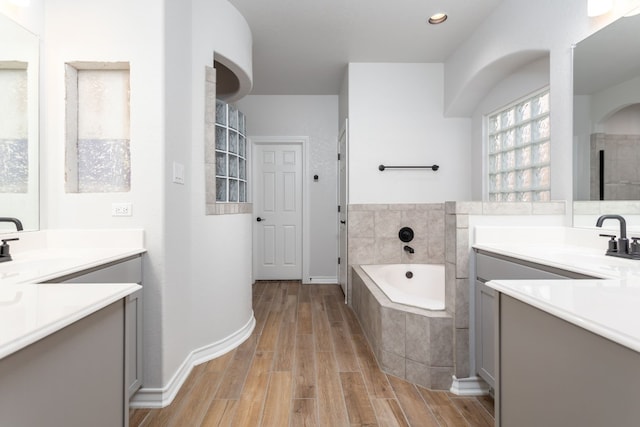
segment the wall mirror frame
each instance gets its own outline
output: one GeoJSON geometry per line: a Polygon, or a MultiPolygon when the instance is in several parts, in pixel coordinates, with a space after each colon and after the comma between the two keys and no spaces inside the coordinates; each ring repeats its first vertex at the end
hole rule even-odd
{"type": "Polygon", "coordinates": [[[577,43],[573,50],[574,114],[573,120],[574,218],[574,226],[594,226],[596,216],[606,213],[617,213],[632,218],[631,224],[640,227],[640,130],[640,41],[640,15],[622,17],[577,43]]]}
{"type": "MultiPolygon", "coordinates": [[[[0,92],[3,99],[0,108],[0,217],[14,217],[21,221],[25,230],[37,230],[39,226],[39,78],[39,37],[35,35],[5,15],[0,12],[0,92]]],[[[16,232],[15,224],[2,222],[0,226],[0,233],[16,232]]]]}

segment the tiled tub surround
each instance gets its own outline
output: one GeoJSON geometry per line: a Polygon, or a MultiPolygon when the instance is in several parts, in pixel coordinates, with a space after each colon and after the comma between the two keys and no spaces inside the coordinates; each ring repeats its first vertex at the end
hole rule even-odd
{"type": "MultiPolygon", "coordinates": [[[[373,305],[374,297],[370,294],[368,309],[356,308],[357,303],[353,295],[357,286],[354,269],[363,264],[445,264],[445,203],[427,203],[423,204],[374,204],[348,205],[349,217],[348,226],[349,240],[348,245],[350,284],[347,289],[348,299],[358,315],[359,319],[368,335],[369,340],[383,369],[407,380],[430,387],[427,383],[435,382],[439,387],[446,383],[451,384],[451,375],[454,362],[451,357],[447,361],[449,376],[443,375],[441,370],[436,371],[437,380],[432,381],[431,366],[419,357],[409,358],[407,363],[404,349],[393,352],[382,352],[373,330],[379,331],[380,327],[369,326],[370,322],[377,319],[379,324],[381,309],[373,305]],[[411,242],[405,243],[399,239],[398,232],[403,227],[412,227],[415,236],[411,242]],[[412,255],[402,249],[405,244],[415,249],[412,255]],[[387,369],[393,366],[390,360],[396,360],[396,369],[387,369]]],[[[448,310],[449,336],[453,336],[452,308],[453,296],[448,278],[445,282],[445,306],[448,310]]],[[[414,309],[396,303],[396,316],[405,316],[400,311],[409,308],[415,317],[414,309]]],[[[373,284],[374,292],[383,293],[373,284]]],[[[385,295],[381,295],[385,300],[392,304],[385,295]]],[[[384,314],[389,315],[389,309],[385,309],[384,314]]]]}
{"type": "MultiPolygon", "coordinates": [[[[470,222],[497,225],[503,225],[508,222],[548,225],[564,224],[565,201],[541,202],[516,202],[510,203],[473,201],[475,202],[452,202],[429,204],[360,204],[348,206],[348,252],[350,269],[349,273],[348,300],[358,314],[356,306],[361,303],[362,297],[355,298],[358,276],[353,269],[362,264],[422,263],[433,264],[445,264],[445,305],[450,321],[450,333],[453,338],[453,373],[455,377],[452,391],[461,394],[474,394],[480,391],[471,371],[469,315],[470,302],[469,259],[473,237],[470,233],[470,222]],[[405,225],[414,229],[415,239],[408,244],[415,249],[415,254],[408,254],[402,250],[403,243],[398,239],[398,230],[405,225]]],[[[375,319],[370,315],[363,316],[359,315],[364,329],[380,328],[380,315],[376,326],[367,326],[375,319]]],[[[373,348],[377,347],[370,338],[373,348]]]]}
{"type": "Polygon", "coordinates": [[[441,390],[450,389],[453,371],[453,317],[446,311],[432,311],[391,302],[359,266],[353,266],[352,275],[352,305],[382,370],[386,372],[427,388],[441,390]]]}
{"type": "Polygon", "coordinates": [[[348,248],[349,261],[350,265],[375,264],[400,264],[404,263],[425,264],[442,264],[444,260],[444,204],[439,202],[434,204],[372,204],[348,205],[348,233],[349,237],[348,248]],[[411,242],[405,243],[398,238],[398,231],[404,226],[413,228],[414,238],[411,242]],[[406,243],[415,249],[415,253],[409,254],[402,249],[406,243]]]}

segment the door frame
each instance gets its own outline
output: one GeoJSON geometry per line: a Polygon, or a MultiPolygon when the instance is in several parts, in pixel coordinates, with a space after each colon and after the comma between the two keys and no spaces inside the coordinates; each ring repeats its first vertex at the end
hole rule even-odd
{"type": "Polygon", "coordinates": [[[349,140],[348,127],[348,118],[345,118],[344,125],[339,133],[337,151],[340,156],[338,162],[344,162],[345,166],[345,173],[344,182],[341,178],[340,163],[338,166],[337,187],[337,203],[340,207],[341,211],[337,218],[339,222],[343,217],[346,222],[344,229],[340,223],[338,225],[338,240],[337,244],[338,248],[337,252],[341,263],[338,265],[337,278],[338,284],[342,278],[342,269],[345,269],[345,281],[343,290],[345,295],[345,305],[349,300],[350,285],[349,280],[348,237],[348,226],[349,222],[348,215],[349,190],[348,183],[349,174],[348,151],[349,140]],[[342,240],[345,239],[346,253],[342,253],[342,240]],[[344,140],[344,152],[341,151],[343,138],[344,140]],[[342,204],[342,194],[344,194],[344,207],[342,204]]]}
{"type": "MultiPolygon", "coordinates": [[[[255,157],[256,146],[275,145],[297,145],[301,146],[302,164],[302,238],[301,257],[302,283],[306,284],[311,283],[309,274],[310,252],[310,229],[309,208],[310,204],[309,191],[309,180],[307,176],[309,169],[309,159],[307,153],[307,149],[309,142],[309,136],[254,136],[247,138],[251,145],[252,163],[250,181],[251,182],[250,193],[251,200],[253,200],[253,193],[257,184],[255,180],[256,175],[255,170],[256,166],[255,157]]],[[[257,257],[255,252],[257,247],[257,237],[255,217],[256,213],[252,212],[253,215],[252,220],[252,275],[255,279],[257,257]]]]}

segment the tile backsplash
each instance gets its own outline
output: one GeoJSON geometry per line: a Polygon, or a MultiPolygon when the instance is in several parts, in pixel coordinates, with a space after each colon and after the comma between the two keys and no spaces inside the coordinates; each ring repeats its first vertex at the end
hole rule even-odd
{"type": "Polygon", "coordinates": [[[444,264],[444,203],[434,203],[432,204],[369,204],[349,205],[349,246],[348,251],[350,264],[381,264],[414,263],[444,264]],[[411,227],[414,232],[414,238],[411,242],[405,243],[400,240],[398,236],[399,230],[403,227],[411,227]],[[404,245],[410,245],[415,252],[410,254],[403,250],[404,245]]]}

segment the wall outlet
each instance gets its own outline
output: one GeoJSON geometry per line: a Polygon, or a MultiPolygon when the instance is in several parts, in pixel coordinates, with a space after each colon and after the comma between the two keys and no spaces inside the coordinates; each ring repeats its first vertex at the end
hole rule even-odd
{"type": "Polygon", "coordinates": [[[112,203],[112,216],[132,216],[132,204],[130,203],[112,203]]]}

